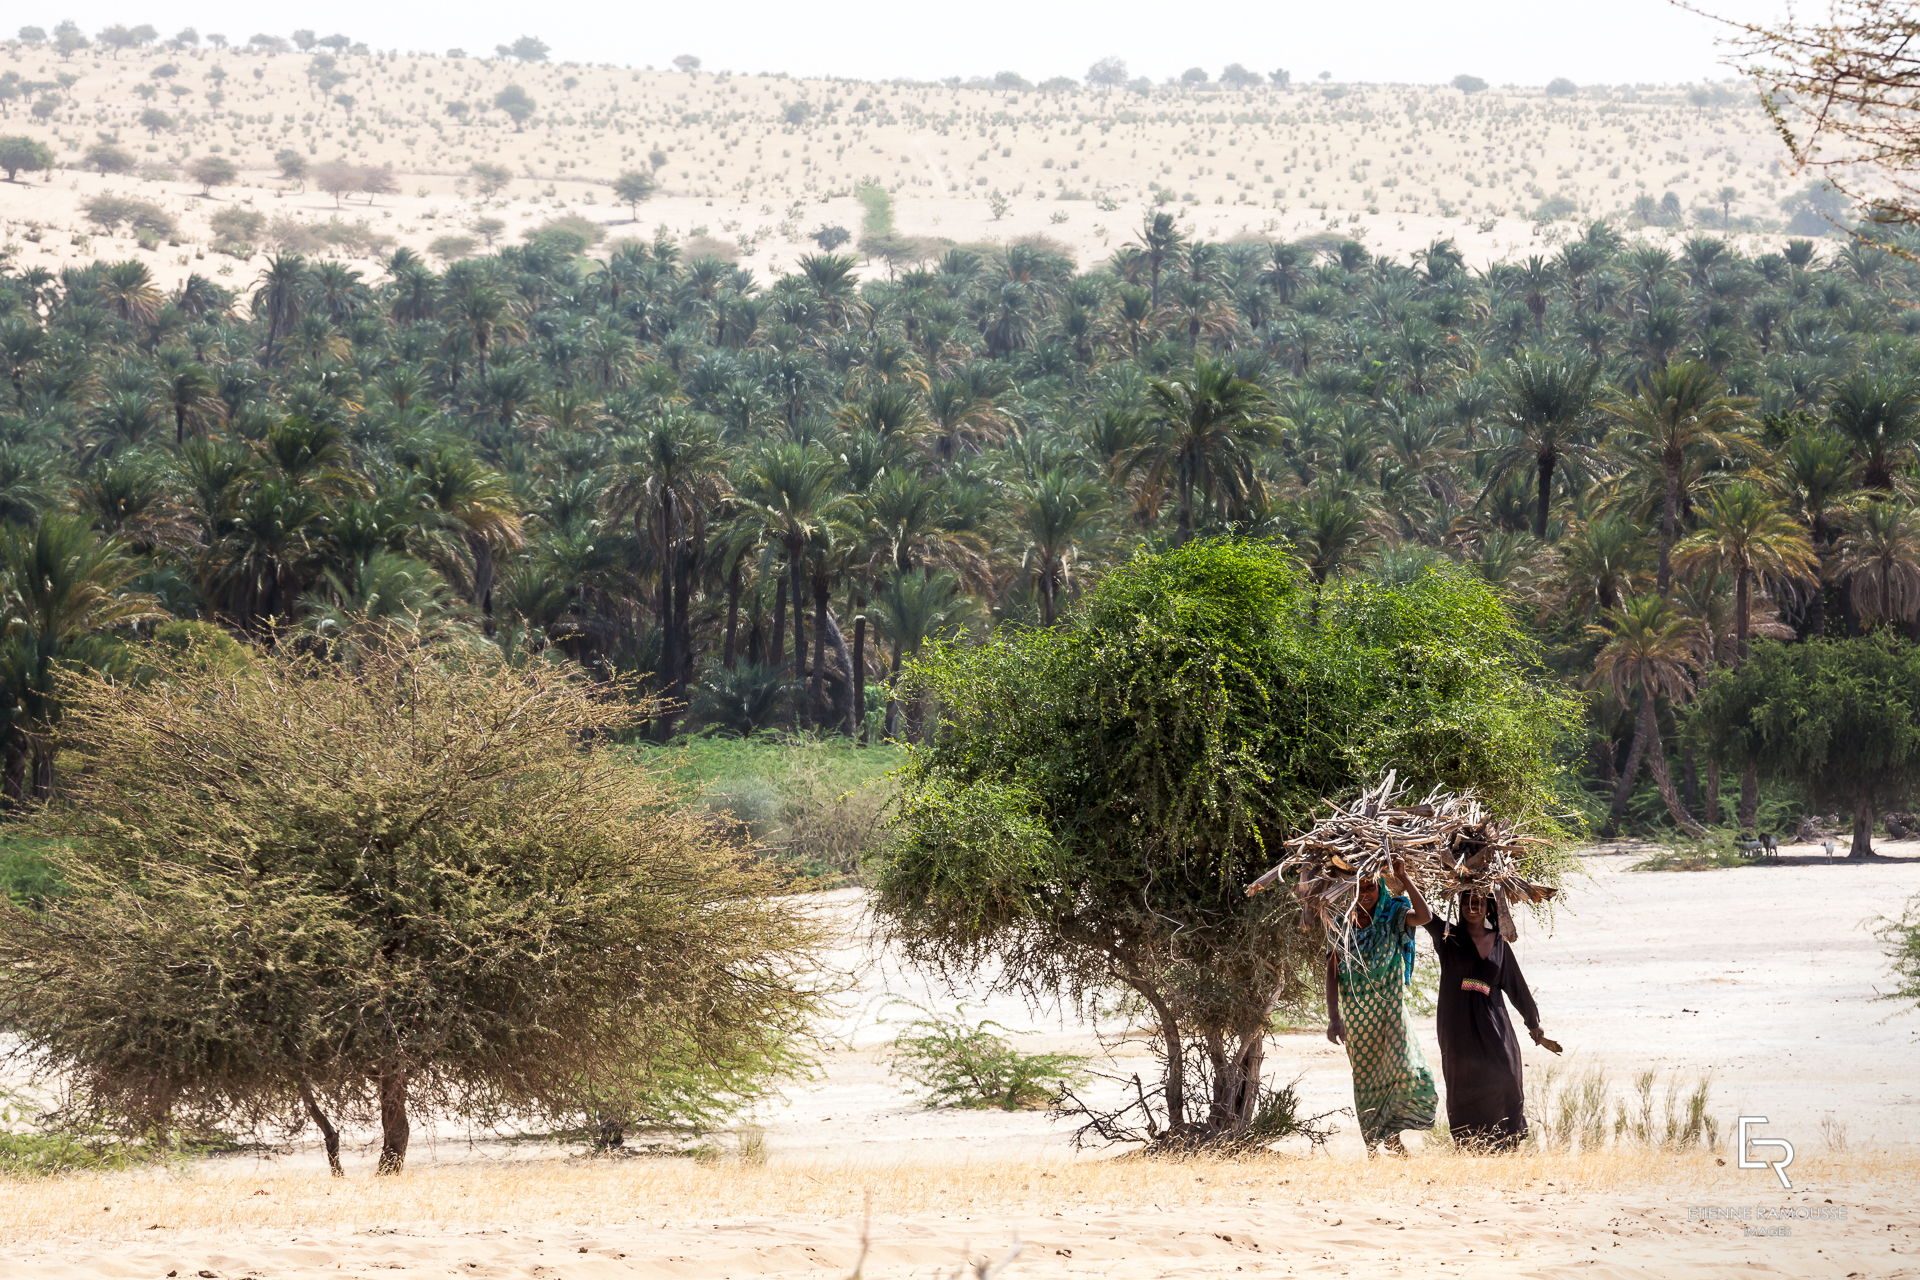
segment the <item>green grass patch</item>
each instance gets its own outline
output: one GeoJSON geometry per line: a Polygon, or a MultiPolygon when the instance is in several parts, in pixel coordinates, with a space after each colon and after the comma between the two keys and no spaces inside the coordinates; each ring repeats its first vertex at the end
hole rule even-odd
{"type": "Polygon", "coordinates": [[[16,905],[37,908],[63,892],[65,888],[47,860],[48,842],[6,835],[0,837],[0,895],[16,905]]]}
{"type": "Polygon", "coordinates": [[[905,760],[904,749],[891,745],[860,746],[840,738],[821,739],[767,734],[744,738],[698,737],[663,747],[636,747],[636,759],[663,770],[695,796],[695,802],[718,821],[729,823],[742,840],[799,875],[827,884],[857,880],[867,859],[884,839],[896,788],[892,775],[905,760]]]}

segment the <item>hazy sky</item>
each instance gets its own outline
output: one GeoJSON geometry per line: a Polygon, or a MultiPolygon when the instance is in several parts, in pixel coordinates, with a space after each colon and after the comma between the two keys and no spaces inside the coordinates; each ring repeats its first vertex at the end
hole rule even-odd
{"type": "MultiPolygon", "coordinates": [[[[278,5],[218,0],[55,1],[51,9],[27,0],[8,5],[7,30],[25,21],[48,27],[70,16],[90,33],[113,22],[153,24],[168,35],[187,24],[240,41],[259,30],[282,35],[296,25],[343,32],[376,48],[484,51],[526,32],[548,41],[556,59],[664,66],[678,53],[696,54],[711,69],[933,79],[1013,70],[1036,80],[1058,74],[1079,75],[1099,56],[1120,56],[1134,73],[1161,79],[1196,64],[1213,72],[1235,60],[1261,72],[1284,66],[1302,80],[1327,70],[1337,79],[1440,83],[1464,71],[1493,81],[1538,84],[1559,75],[1583,82],[1668,82],[1729,76],[1715,45],[1716,25],[1661,0],[1269,0],[1110,0],[1106,3],[1062,3],[1058,0],[964,0],[936,5],[914,0],[837,0],[804,4],[775,0],[719,0],[697,3],[544,6],[493,0],[431,5],[370,0],[278,5]]],[[[1728,16],[1771,19],[1783,12],[1787,0],[1705,0],[1709,7],[1728,16]]]]}

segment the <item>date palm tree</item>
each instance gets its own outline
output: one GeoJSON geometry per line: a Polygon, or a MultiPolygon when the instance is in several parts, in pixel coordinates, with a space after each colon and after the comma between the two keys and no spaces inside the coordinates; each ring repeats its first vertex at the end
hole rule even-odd
{"type": "Polygon", "coordinates": [[[1889,497],[1863,503],[1850,519],[1835,548],[1834,575],[1847,586],[1853,611],[1867,626],[1911,622],[1920,617],[1920,511],[1903,499],[1889,497]]]}
{"type": "Polygon", "coordinates": [[[1835,381],[1825,407],[1832,427],[1851,443],[1860,466],[1860,485],[1885,491],[1893,488],[1896,468],[1904,456],[1909,461],[1916,441],[1920,439],[1920,381],[1904,374],[1863,367],[1835,381]]]}
{"type": "Polygon", "coordinates": [[[1278,440],[1279,428],[1271,413],[1265,392],[1255,384],[1237,376],[1229,365],[1201,358],[1184,379],[1150,381],[1147,400],[1158,432],[1138,456],[1138,463],[1151,484],[1175,490],[1177,540],[1190,539],[1202,514],[1230,516],[1235,510],[1244,510],[1259,494],[1261,485],[1256,464],[1258,451],[1278,440]]]}
{"type": "Polygon", "coordinates": [[[1052,627],[1058,616],[1060,594],[1073,586],[1075,561],[1086,534],[1098,525],[1107,505],[1104,491],[1092,481],[1051,468],[1012,488],[1016,524],[1022,544],[1022,573],[1032,580],[1039,596],[1042,625],[1052,627]]]}
{"type": "Polygon", "coordinates": [[[1763,451],[1748,433],[1755,425],[1747,412],[1751,402],[1727,396],[1717,375],[1705,364],[1686,362],[1659,367],[1640,380],[1629,396],[1602,406],[1617,422],[1614,443],[1616,454],[1657,481],[1657,591],[1667,593],[1672,583],[1672,552],[1680,537],[1680,526],[1690,475],[1697,475],[1703,459],[1755,458],[1763,451]]]}
{"type": "Polygon", "coordinates": [[[122,640],[138,625],[166,617],[152,596],[129,589],[141,566],[117,540],[100,536],[79,516],[49,512],[34,525],[0,528],[0,696],[7,712],[4,779],[6,795],[14,801],[47,795],[54,783],[54,745],[49,735],[60,713],[56,687],[58,671],[70,663],[109,667],[117,660],[122,640]]]}
{"type": "MultiPolygon", "coordinates": [[[[1781,587],[1816,581],[1820,564],[1807,534],[1781,503],[1752,482],[1741,479],[1710,492],[1700,512],[1699,530],[1675,547],[1674,565],[1682,574],[1724,574],[1732,577],[1734,634],[1730,665],[1739,666],[1749,653],[1754,586],[1781,587]]],[[[1753,765],[1743,771],[1737,820],[1743,829],[1753,830],[1757,819],[1758,775],[1753,765]]]]}
{"type": "Polygon", "coordinates": [[[1678,612],[1662,594],[1631,596],[1587,631],[1600,645],[1590,683],[1609,692],[1622,706],[1637,706],[1634,733],[1602,831],[1611,835],[1624,815],[1640,768],[1644,760],[1672,819],[1693,838],[1706,834],[1681,803],[1669,770],[1659,723],[1659,703],[1680,703],[1692,694],[1698,671],[1698,624],[1678,612]]]}
{"type": "Polygon", "coordinates": [[[1545,540],[1556,478],[1569,473],[1580,475],[1591,469],[1596,453],[1596,425],[1593,414],[1598,366],[1590,361],[1557,353],[1527,352],[1509,362],[1499,375],[1500,419],[1506,429],[1504,440],[1492,446],[1487,454],[1488,491],[1515,472],[1532,474],[1534,485],[1533,533],[1536,538],[1545,540]]]}

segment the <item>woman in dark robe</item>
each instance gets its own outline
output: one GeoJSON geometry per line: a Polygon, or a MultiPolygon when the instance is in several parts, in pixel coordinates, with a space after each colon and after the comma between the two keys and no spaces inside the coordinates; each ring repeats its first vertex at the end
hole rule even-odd
{"type": "Polygon", "coordinates": [[[1527,1134],[1520,1050],[1504,1001],[1511,999],[1536,1043],[1559,1051],[1542,1033],[1538,1010],[1514,954],[1501,935],[1497,904],[1490,895],[1470,890],[1460,895],[1458,924],[1433,919],[1426,922],[1440,962],[1437,1027],[1449,1125],[1456,1143],[1495,1150],[1512,1150],[1527,1134]]]}

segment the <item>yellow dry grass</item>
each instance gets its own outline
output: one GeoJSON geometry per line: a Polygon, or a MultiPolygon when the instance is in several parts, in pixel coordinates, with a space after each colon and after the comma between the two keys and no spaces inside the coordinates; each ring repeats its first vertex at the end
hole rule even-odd
{"type": "MultiPolygon", "coordinates": [[[[1416,1152],[1405,1160],[1272,1156],[1223,1160],[1059,1160],[1050,1162],[750,1165],[662,1158],[475,1163],[420,1167],[399,1178],[330,1180],[316,1171],[259,1171],[226,1161],[169,1171],[77,1176],[33,1182],[0,1182],[0,1241],[30,1241],[55,1236],[112,1236],[149,1229],[229,1232],[405,1229],[526,1228],[557,1221],[577,1225],[780,1217],[816,1221],[938,1213],[990,1221],[1045,1207],[1050,1213],[1099,1214],[1145,1206],[1158,1210],[1246,1206],[1280,1201],[1393,1207],[1445,1200],[1633,1196],[1673,1202],[1688,1192],[1704,1200],[1737,1189],[1755,1198],[1773,1187],[1766,1173],[1735,1173],[1713,1154],[1626,1147],[1592,1154],[1555,1153],[1471,1156],[1441,1149],[1416,1152]]],[[[1889,1190],[1920,1185],[1920,1152],[1807,1154],[1791,1170],[1798,1186],[1889,1190]]]]}

